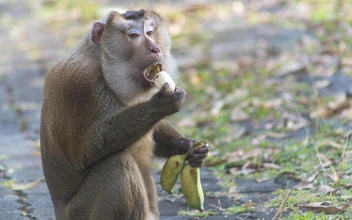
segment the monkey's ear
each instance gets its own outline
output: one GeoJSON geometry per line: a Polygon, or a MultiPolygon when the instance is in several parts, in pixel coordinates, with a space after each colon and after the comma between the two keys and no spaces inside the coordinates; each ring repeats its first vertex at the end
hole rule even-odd
{"type": "Polygon", "coordinates": [[[100,45],[101,36],[104,30],[105,26],[105,24],[101,22],[94,22],[93,25],[91,32],[91,40],[94,44],[99,45],[100,45]]]}

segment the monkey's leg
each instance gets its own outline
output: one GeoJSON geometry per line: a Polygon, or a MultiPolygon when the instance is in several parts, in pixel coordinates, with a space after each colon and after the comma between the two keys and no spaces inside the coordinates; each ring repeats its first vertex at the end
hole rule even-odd
{"type": "Polygon", "coordinates": [[[136,163],[132,156],[125,152],[119,154],[113,155],[99,162],[93,167],[91,169],[85,181],[75,195],[69,202],[66,210],[68,215],[65,216],[65,219],[116,219],[123,220],[136,219],[144,220],[148,219],[149,213],[149,205],[147,191],[142,176],[136,163]]]}
{"type": "Polygon", "coordinates": [[[149,207],[150,211],[157,217],[157,219],[159,218],[158,201],[157,197],[157,193],[153,176],[149,175],[145,181],[146,189],[148,189],[147,192],[148,193],[149,207]]]}

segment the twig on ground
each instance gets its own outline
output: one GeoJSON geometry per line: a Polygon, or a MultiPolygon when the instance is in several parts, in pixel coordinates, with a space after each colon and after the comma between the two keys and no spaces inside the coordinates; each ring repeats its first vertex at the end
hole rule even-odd
{"type": "Polygon", "coordinates": [[[228,212],[224,209],[221,207],[221,202],[219,199],[218,202],[219,206],[214,205],[212,204],[208,204],[211,206],[218,209],[219,210],[225,214],[228,214],[228,212]]]}
{"type": "Polygon", "coordinates": [[[287,190],[289,191],[286,191],[284,197],[283,196],[283,201],[281,202],[277,212],[276,213],[272,220],[281,219],[282,217],[282,215],[285,209],[285,207],[291,192],[291,190],[287,190]]]}

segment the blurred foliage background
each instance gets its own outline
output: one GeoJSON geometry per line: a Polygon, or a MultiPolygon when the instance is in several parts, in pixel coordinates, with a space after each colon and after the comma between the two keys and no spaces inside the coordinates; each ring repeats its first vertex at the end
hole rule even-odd
{"type": "MultiPolygon", "coordinates": [[[[302,184],[296,186],[295,193],[289,194],[293,200],[285,203],[287,209],[299,211],[298,205],[316,201],[329,201],[337,207],[346,204],[339,214],[334,213],[336,218],[345,218],[351,215],[352,153],[350,139],[352,123],[351,97],[352,93],[352,39],[352,0],[269,0],[215,1],[209,0],[187,1],[151,1],[83,0],[71,1],[39,0],[30,2],[31,10],[35,11],[35,17],[23,19],[15,24],[3,14],[1,19],[13,27],[13,36],[19,38],[19,45],[25,50],[31,51],[32,57],[43,65],[43,73],[54,60],[63,55],[90,29],[92,22],[98,19],[111,10],[121,11],[144,8],[154,9],[167,19],[173,40],[173,52],[179,64],[180,70],[178,85],[188,91],[187,99],[183,111],[171,118],[185,135],[210,142],[211,152],[206,165],[218,172],[223,181],[223,185],[230,194],[235,186],[234,178],[251,178],[261,181],[280,177],[300,179],[302,184]],[[39,42],[34,43],[21,32],[32,20],[42,22],[62,46],[55,54],[47,54],[39,42]],[[323,186],[328,186],[335,190],[327,192],[319,190],[323,186]]],[[[310,210],[291,215],[290,219],[311,215],[310,210]]],[[[284,199],[271,202],[267,207],[278,207],[284,199]]],[[[285,193],[279,191],[277,199],[285,193]]]]}

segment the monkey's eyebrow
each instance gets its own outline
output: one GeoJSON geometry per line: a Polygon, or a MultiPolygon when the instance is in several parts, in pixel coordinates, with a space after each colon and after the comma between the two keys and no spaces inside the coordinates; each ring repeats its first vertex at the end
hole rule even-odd
{"type": "Polygon", "coordinates": [[[150,27],[154,29],[155,29],[156,26],[153,22],[153,21],[148,20],[150,21],[146,20],[146,25],[145,23],[146,27],[150,27]]]}
{"type": "Polygon", "coordinates": [[[136,26],[140,25],[140,23],[133,20],[128,20],[127,22],[126,20],[120,29],[120,31],[125,32],[126,32],[130,29],[134,27],[138,27],[136,26]]]}

